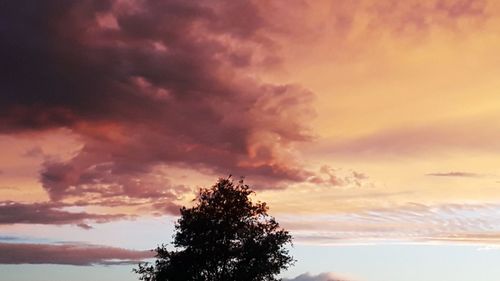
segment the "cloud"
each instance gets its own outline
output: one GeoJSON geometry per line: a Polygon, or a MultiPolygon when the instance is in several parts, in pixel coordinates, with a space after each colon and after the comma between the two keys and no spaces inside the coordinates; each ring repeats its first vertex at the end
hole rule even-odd
{"type": "Polygon", "coordinates": [[[360,52],[372,52],[376,46],[366,44],[367,39],[378,43],[382,34],[392,39],[411,40],[412,45],[419,46],[427,41],[428,36],[437,31],[451,32],[455,34],[464,31],[468,31],[470,27],[478,27],[484,25],[495,11],[496,7],[483,0],[473,0],[469,1],[459,0],[431,0],[425,1],[411,0],[405,1],[383,0],[379,1],[365,0],[354,1],[344,0],[331,1],[321,0],[312,3],[297,1],[284,6],[277,2],[267,2],[262,5],[267,12],[265,17],[281,30],[287,39],[288,43],[292,42],[305,47],[301,50],[310,50],[324,44],[328,51],[324,50],[314,54],[308,53],[307,60],[317,55],[315,62],[321,59],[334,59],[338,61],[351,61],[357,58],[360,52]]]}
{"type": "Polygon", "coordinates": [[[370,7],[373,13],[373,23],[386,28],[397,34],[402,34],[411,33],[417,31],[428,31],[431,27],[458,28],[460,20],[468,19],[471,22],[480,22],[487,18],[486,12],[487,6],[487,1],[481,0],[461,1],[463,0],[441,1],[439,0],[425,1],[410,0],[403,3],[395,1],[377,1],[370,7]]]}
{"type": "MultiPolygon", "coordinates": [[[[0,81],[0,134],[48,134],[55,128],[66,128],[82,142],[82,148],[69,160],[46,159],[40,170],[40,180],[51,201],[108,206],[131,205],[160,207],[163,213],[178,213],[178,200],[190,192],[192,187],[176,183],[168,171],[175,168],[211,175],[243,175],[255,183],[254,187],[271,189],[304,182],[335,186],[350,184],[362,186],[366,176],[356,172],[343,175],[328,167],[319,172],[309,170],[298,160],[296,146],[313,139],[309,124],[315,113],[312,108],[313,92],[293,83],[268,83],[257,78],[254,69],[280,66],[280,38],[293,34],[292,29],[305,30],[289,17],[276,17],[276,10],[251,1],[222,1],[212,5],[177,0],[159,1],[52,1],[17,1],[4,4],[0,10],[0,40],[7,43],[0,45],[0,58],[3,66],[0,81]]],[[[352,27],[357,19],[366,23],[360,34],[380,35],[372,30],[374,25],[395,31],[411,29],[414,25],[424,26],[434,19],[441,25],[452,25],[462,18],[481,19],[485,6],[476,1],[430,1],[423,4],[382,1],[374,4],[367,1],[340,1],[331,9],[336,29],[359,30],[352,27]]],[[[331,149],[333,153],[396,152],[424,149],[442,139],[467,143],[475,140],[460,138],[468,132],[451,133],[440,139],[439,130],[422,129],[417,132],[391,132],[339,144],[331,149]]],[[[40,156],[44,151],[26,151],[26,156],[40,156]]],[[[496,140],[495,134],[484,134],[485,139],[496,140]]],[[[323,34],[324,29],[312,28],[323,34]]],[[[86,227],[84,222],[77,222],[82,227],[86,227]]]]}
{"type": "Polygon", "coordinates": [[[455,243],[472,244],[477,244],[489,246],[496,246],[500,245],[500,232],[487,233],[475,232],[468,233],[450,233],[441,235],[437,237],[432,237],[432,241],[443,242],[455,243]]]}
{"type": "Polygon", "coordinates": [[[499,204],[474,204],[470,203],[458,204],[433,204],[408,203],[381,208],[364,208],[360,210],[342,213],[337,213],[329,215],[297,215],[292,218],[280,218],[280,222],[291,231],[294,236],[296,243],[313,244],[332,244],[367,243],[379,241],[411,241],[420,243],[439,242],[471,243],[486,244],[497,244],[500,231],[499,225],[500,221],[497,215],[500,209],[499,204]]]}
{"type": "Polygon", "coordinates": [[[19,190],[19,189],[18,187],[10,186],[0,186],[0,190],[19,190]]]}
{"type": "Polygon", "coordinates": [[[286,278],[282,280],[286,281],[347,281],[351,280],[352,281],[354,279],[348,279],[340,276],[334,273],[328,272],[326,273],[322,273],[317,275],[313,275],[309,273],[305,273],[298,276],[292,279],[288,279],[286,278]]]}
{"type": "Polygon", "coordinates": [[[363,173],[355,171],[344,171],[341,169],[335,169],[328,165],[324,165],[320,167],[320,168],[318,173],[308,179],[309,182],[318,185],[323,185],[333,187],[338,187],[342,186],[347,187],[355,186],[359,187],[367,184],[368,176],[363,173]]]}
{"type": "Polygon", "coordinates": [[[42,148],[38,146],[35,146],[28,150],[24,153],[23,154],[24,157],[35,158],[39,157],[43,157],[44,156],[44,152],[42,148]]]}
{"type": "Polygon", "coordinates": [[[364,157],[374,157],[382,155],[396,155],[394,156],[420,154],[418,155],[431,154],[435,155],[447,151],[466,151],[464,150],[495,152],[499,150],[500,146],[495,141],[500,135],[500,130],[496,129],[497,125],[491,122],[497,117],[489,116],[489,118],[483,119],[472,120],[459,119],[422,126],[418,126],[402,128],[393,128],[358,137],[347,141],[337,142],[333,140],[321,149],[322,153],[331,153],[335,155],[344,155],[364,157]],[[462,126],[455,126],[458,122],[462,126]]]}
{"type": "Polygon", "coordinates": [[[0,56],[4,71],[0,77],[0,132],[5,134],[42,133],[55,128],[66,127],[83,142],[83,147],[75,157],[67,161],[47,160],[42,167],[41,182],[53,202],[70,197],[91,198],[96,202],[118,197],[124,201],[139,199],[158,200],[173,207],[178,194],[188,191],[185,187],[154,178],[159,167],[174,167],[200,171],[213,175],[243,175],[256,180],[257,186],[269,188],[280,182],[301,182],[312,174],[295,161],[292,151],[295,143],[311,140],[307,124],[313,114],[310,104],[314,95],[298,85],[265,83],[249,76],[246,69],[278,63],[273,41],[264,33],[272,29],[251,1],[222,1],[215,5],[174,0],[164,1],[88,1],[75,2],[47,1],[41,2],[19,1],[3,4],[0,16],[0,37],[3,43],[0,49],[0,56]],[[236,16],[243,10],[245,17],[236,16]]]}
{"type": "Polygon", "coordinates": [[[86,244],[50,244],[10,243],[4,243],[0,242],[0,264],[60,264],[86,266],[97,264],[109,265],[116,264],[136,264],[145,259],[152,258],[154,255],[152,251],[139,251],[120,248],[86,244]]]}
{"type": "Polygon", "coordinates": [[[475,173],[467,172],[460,172],[456,171],[458,172],[445,172],[429,173],[425,175],[429,176],[446,177],[481,177],[484,175],[475,173]]]}
{"type": "Polygon", "coordinates": [[[27,204],[9,201],[0,202],[0,225],[5,224],[50,224],[54,225],[71,224],[87,229],[92,227],[86,223],[92,222],[97,223],[104,223],[112,220],[128,218],[128,216],[120,214],[97,214],[82,212],[70,212],[63,209],[67,205],[48,202],[40,203],[31,203],[27,204]]]}
{"type": "Polygon", "coordinates": [[[0,235],[0,241],[13,241],[20,240],[20,238],[15,236],[0,235]]]}

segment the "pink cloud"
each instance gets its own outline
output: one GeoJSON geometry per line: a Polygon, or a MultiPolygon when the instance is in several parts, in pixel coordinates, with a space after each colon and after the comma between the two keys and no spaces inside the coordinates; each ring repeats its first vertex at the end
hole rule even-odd
{"type": "Polygon", "coordinates": [[[5,94],[0,97],[0,133],[10,134],[28,132],[43,133],[52,128],[66,127],[85,144],[76,156],[66,161],[47,160],[42,167],[39,179],[53,202],[77,197],[97,205],[121,202],[164,203],[166,212],[174,213],[177,208],[175,202],[181,194],[188,192],[188,187],[173,183],[156,173],[156,167],[165,166],[195,170],[214,175],[243,175],[255,180],[257,188],[273,188],[287,182],[302,182],[312,175],[290,153],[295,143],[306,142],[311,139],[307,124],[312,116],[312,93],[298,85],[265,83],[246,74],[246,69],[277,61],[272,40],[261,31],[270,25],[261,15],[255,3],[246,1],[224,2],[214,5],[174,0],[164,1],[140,1],[127,4],[113,1],[38,2],[27,8],[12,2],[4,7],[0,22],[5,27],[0,35],[3,42],[9,42],[0,47],[0,59],[8,72],[0,76],[0,91],[5,94]]]}
{"type": "Polygon", "coordinates": [[[92,227],[87,223],[102,223],[114,220],[127,218],[128,216],[120,214],[109,215],[105,214],[96,214],[84,212],[70,212],[62,209],[68,205],[50,202],[38,203],[21,203],[8,201],[6,202],[0,202],[0,225],[9,224],[51,224],[56,225],[69,224],[73,224],[82,228],[87,229],[92,227]]]}
{"type": "Polygon", "coordinates": [[[0,264],[61,264],[87,266],[95,264],[102,264],[106,265],[115,264],[136,264],[145,259],[153,258],[154,254],[152,251],[139,251],[113,247],[85,244],[41,244],[19,243],[0,243],[0,264]]]}
{"type": "Polygon", "coordinates": [[[361,210],[329,215],[295,216],[291,221],[281,220],[282,224],[294,235],[296,243],[317,244],[339,244],[380,242],[401,241],[417,243],[441,242],[460,243],[493,244],[498,244],[500,240],[498,224],[499,220],[496,215],[500,207],[498,204],[432,204],[408,203],[407,204],[397,205],[381,208],[365,208],[361,210]]]}

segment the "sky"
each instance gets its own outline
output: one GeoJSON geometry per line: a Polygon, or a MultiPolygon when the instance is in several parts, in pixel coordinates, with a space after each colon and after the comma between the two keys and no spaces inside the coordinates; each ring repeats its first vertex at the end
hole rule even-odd
{"type": "Polygon", "coordinates": [[[41,281],[138,280],[131,271],[139,261],[148,260],[157,244],[170,243],[180,206],[190,206],[198,188],[211,186],[221,177],[242,177],[257,192],[253,199],[268,202],[270,213],[295,237],[291,253],[298,262],[281,276],[287,281],[376,281],[499,280],[498,262],[500,258],[500,94],[500,56],[500,2],[489,0],[409,0],[225,1],[137,0],[27,1],[0,1],[0,275],[7,281],[41,281]]]}

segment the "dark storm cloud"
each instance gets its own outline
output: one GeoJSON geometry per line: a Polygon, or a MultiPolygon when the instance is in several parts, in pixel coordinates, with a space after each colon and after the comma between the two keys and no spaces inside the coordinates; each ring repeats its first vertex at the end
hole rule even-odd
{"type": "Polygon", "coordinates": [[[75,244],[41,244],[19,243],[6,243],[0,242],[0,264],[61,264],[86,266],[96,264],[102,264],[106,265],[117,264],[136,264],[145,259],[152,258],[154,254],[150,251],[141,251],[95,245],[83,244],[79,243],[75,244]]]}
{"type": "Polygon", "coordinates": [[[5,224],[14,224],[18,223],[29,224],[51,224],[56,225],[69,224],[73,224],[86,229],[92,228],[86,223],[90,222],[103,223],[112,220],[127,218],[125,215],[115,215],[95,214],[83,212],[71,212],[61,209],[65,205],[54,203],[36,203],[26,204],[8,201],[6,202],[0,202],[0,225],[5,224]]]}
{"type": "Polygon", "coordinates": [[[45,162],[41,174],[41,180],[51,199],[57,201],[69,196],[91,196],[100,201],[119,196],[125,201],[131,198],[160,199],[175,208],[171,203],[186,187],[172,185],[163,179],[152,179],[156,167],[163,165],[199,170],[218,175],[234,174],[247,176],[266,187],[271,187],[277,183],[304,181],[312,174],[293,162],[285,151],[295,143],[310,140],[306,124],[312,114],[309,105],[313,94],[295,85],[278,85],[262,83],[244,73],[247,69],[280,61],[275,55],[277,47],[265,34],[274,28],[260,16],[258,7],[248,1],[222,1],[209,6],[206,2],[176,1],[14,1],[0,3],[0,60],[2,64],[0,79],[0,133],[35,132],[53,128],[68,127],[86,143],[77,156],[65,162],[45,162]]]}

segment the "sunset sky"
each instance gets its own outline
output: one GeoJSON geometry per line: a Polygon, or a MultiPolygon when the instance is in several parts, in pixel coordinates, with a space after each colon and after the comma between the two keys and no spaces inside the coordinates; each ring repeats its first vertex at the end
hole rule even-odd
{"type": "Polygon", "coordinates": [[[298,262],[281,276],[289,281],[498,281],[500,277],[500,19],[500,0],[408,0],[220,1],[148,0],[42,1],[17,0],[0,2],[0,281],[133,281],[138,277],[130,271],[159,244],[170,242],[180,206],[190,206],[198,188],[211,186],[220,177],[243,177],[257,193],[253,199],[268,202],[271,214],[295,237],[291,253],[298,262]]]}

